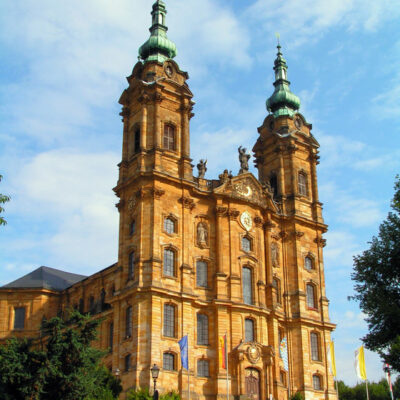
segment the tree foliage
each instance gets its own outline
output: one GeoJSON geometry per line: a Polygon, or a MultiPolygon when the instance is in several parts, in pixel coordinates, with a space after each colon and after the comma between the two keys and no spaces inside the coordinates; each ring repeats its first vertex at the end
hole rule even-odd
{"type": "MultiPolygon", "coordinates": [[[[0,192],[0,215],[3,211],[4,213],[4,207],[3,209],[2,204],[4,204],[10,201],[10,197],[2,194],[0,192]]],[[[0,216],[0,225],[6,225],[7,221],[4,219],[5,218],[0,216]]],[[[2,175],[0,175],[0,183],[2,179],[2,175]]]]}
{"type": "Polygon", "coordinates": [[[116,398],[122,390],[120,383],[107,368],[100,364],[100,359],[105,353],[90,346],[92,341],[96,339],[99,320],[93,320],[87,315],[82,315],[77,311],[72,311],[65,320],[58,317],[43,321],[41,328],[42,337],[39,341],[12,339],[8,341],[6,345],[0,347],[0,392],[5,400],[48,400],[52,399],[75,400],[89,400],[96,399],[111,400],[116,398]]]}
{"type": "Polygon", "coordinates": [[[362,339],[366,348],[379,353],[383,359],[400,373],[400,179],[397,175],[395,185],[395,193],[391,205],[392,210],[380,226],[378,236],[372,238],[369,249],[354,258],[354,267],[352,278],[355,282],[355,287],[356,294],[353,298],[359,301],[361,310],[367,315],[369,333],[362,339]]]}
{"type": "MultiPolygon", "coordinates": [[[[356,385],[352,387],[348,386],[342,381],[338,381],[339,400],[366,400],[366,386],[364,382],[356,385]]],[[[368,383],[369,399],[372,400],[391,400],[391,397],[388,384],[386,380],[382,379],[377,383],[368,383]]],[[[396,392],[394,391],[395,399],[396,397],[396,392]]]]}
{"type": "MultiPolygon", "coordinates": [[[[127,395],[126,399],[129,400],[153,400],[153,396],[150,393],[148,388],[141,388],[139,389],[132,389],[127,395]]],[[[180,395],[173,391],[171,391],[160,395],[159,399],[162,400],[181,400],[180,395]]]]}

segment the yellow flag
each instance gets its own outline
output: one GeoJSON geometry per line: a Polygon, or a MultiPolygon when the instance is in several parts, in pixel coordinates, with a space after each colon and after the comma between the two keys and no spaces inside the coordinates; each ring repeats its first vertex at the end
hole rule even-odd
{"type": "Polygon", "coordinates": [[[334,346],[334,342],[332,341],[331,340],[328,344],[327,352],[327,356],[330,370],[333,376],[336,377],[336,366],[335,359],[334,346]]]}
{"type": "Polygon", "coordinates": [[[364,350],[363,346],[359,346],[361,347],[355,351],[355,367],[358,378],[363,380],[367,380],[367,377],[365,363],[364,350]]]}

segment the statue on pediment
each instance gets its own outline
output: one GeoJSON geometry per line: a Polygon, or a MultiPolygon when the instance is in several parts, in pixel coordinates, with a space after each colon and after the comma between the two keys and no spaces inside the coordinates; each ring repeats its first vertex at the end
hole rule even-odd
{"type": "Polygon", "coordinates": [[[205,174],[207,170],[206,163],[207,165],[207,160],[200,159],[199,163],[197,164],[198,174],[198,178],[203,179],[204,179],[205,174]]]}
{"type": "Polygon", "coordinates": [[[239,146],[238,150],[239,154],[239,159],[241,168],[240,169],[239,174],[241,174],[247,172],[248,172],[249,168],[248,162],[250,158],[250,154],[247,154],[247,150],[246,148],[242,148],[242,146],[239,146]]]}

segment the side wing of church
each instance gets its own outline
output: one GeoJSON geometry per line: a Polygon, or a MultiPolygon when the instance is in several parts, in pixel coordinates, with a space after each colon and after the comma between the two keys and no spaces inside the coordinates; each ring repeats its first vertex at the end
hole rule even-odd
{"type": "Polygon", "coordinates": [[[189,378],[190,396],[195,399],[227,398],[227,385],[233,398],[286,399],[298,391],[303,393],[306,399],[336,399],[333,378],[329,369],[326,351],[334,325],[330,322],[326,295],[323,260],[324,234],[327,229],[322,217],[322,205],[319,201],[316,169],[319,145],[311,132],[311,126],[299,112],[300,100],[290,90],[286,63],[279,45],[274,67],[275,75],[274,92],[267,102],[268,115],[258,129],[259,137],[253,148],[258,178],[248,171],[248,156],[245,149],[239,148],[241,167],[238,176],[224,170],[217,180],[205,179],[206,164],[201,161],[198,165],[198,177],[194,177],[190,149],[190,123],[194,102],[187,82],[188,74],[182,71],[174,60],[177,48],[167,37],[165,4],[160,0],[153,5],[151,35],[139,51],[139,60],[128,79],[128,86],[121,96],[123,128],[122,160],[119,165],[119,179],[114,190],[119,198],[119,254],[117,263],[89,277],[81,276],[43,267],[14,282],[0,288],[0,341],[13,336],[37,337],[40,321],[73,307],[103,318],[96,346],[110,350],[103,362],[113,371],[118,372],[125,391],[131,388],[151,387],[150,367],[156,363],[161,369],[156,387],[162,392],[175,390],[187,399],[189,378]],[[182,367],[178,340],[188,335],[189,372],[182,367]],[[220,339],[226,335],[228,370],[220,358],[220,339]]]}

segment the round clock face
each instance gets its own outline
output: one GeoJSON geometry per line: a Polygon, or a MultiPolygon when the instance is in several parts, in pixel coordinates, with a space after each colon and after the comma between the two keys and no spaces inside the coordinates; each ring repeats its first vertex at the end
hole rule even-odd
{"type": "Polygon", "coordinates": [[[165,69],[165,71],[168,77],[171,77],[173,74],[173,70],[171,66],[169,64],[165,69]]]}
{"type": "Polygon", "coordinates": [[[249,231],[252,227],[252,219],[250,213],[246,211],[244,211],[241,215],[240,219],[241,223],[246,230],[249,231]]]}
{"type": "Polygon", "coordinates": [[[295,123],[296,128],[300,129],[302,125],[302,121],[300,117],[296,117],[294,120],[294,125],[295,123]]]}

